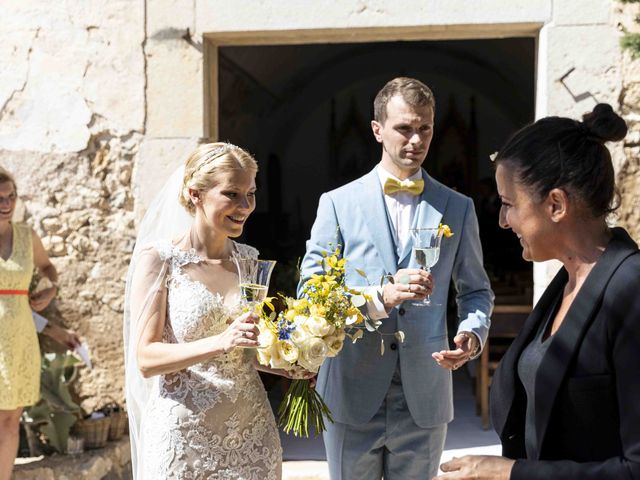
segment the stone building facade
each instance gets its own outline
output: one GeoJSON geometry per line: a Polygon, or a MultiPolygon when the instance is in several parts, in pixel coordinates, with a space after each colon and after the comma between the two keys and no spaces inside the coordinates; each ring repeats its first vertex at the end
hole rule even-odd
{"type": "MultiPolygon", "coordinates": [[[[449,0],[409,0],[401,2],[378,0],[227,1],[219,0],[73,0],[52,3],[39,0],[7,0],[0,6],[3,22],[0,32],[0,164],[15,173],[23,205],[17,216],[31,224],[41,236],[60,273],[61,295],[46,314],[81,333],[91,346],[95,369],[81,373],[80,391],[88,411],[111,399],[122,400],[123,370],[121,333],[124,279],[136,232],[136,224],[155,190],[202,137],[217,138],[220,108],[217,85],[219,46],[497,38],[523,36],[536,38],[535,116],[555,114],[578,117],[598,102],[608,102],[623,113],[632,128],[623,146],[613,149],[623,201],[618,220],[640,241],[640,159],[640,61],[618,47],[622,28],[637,30],[638,4],[623,4],[610,0],[449,0]]],[[[555,266],[536,265],[534,279],[537,292],[545,286],[555,266]]]]}

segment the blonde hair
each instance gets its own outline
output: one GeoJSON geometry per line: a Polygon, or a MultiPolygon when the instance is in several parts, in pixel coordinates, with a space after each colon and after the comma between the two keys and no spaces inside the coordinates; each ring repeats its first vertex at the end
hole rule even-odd
{"type": "Polygon", "coordinates": [[[189,189],[204,192],[214,187],[217,183],[216,176],[221,173],[241,170],[250,172],[254,174],[258,172],[258,165],[254,158],[247,152],[241,148],[229,143],[221,142],[203,144],[197,147],[185,162],[185,169],[182,188],[179,199],[180,203],[191,215],[195,215],[195,207],[189,195],[189,189]]]}
{"type": "Polygon", "coordinates": [[[11,182],[13,185],[15,191],[17,195],[17,186],[15,180],[13,176],[9,171],[4,168],[0,166],[0,183],[11,182]]]}

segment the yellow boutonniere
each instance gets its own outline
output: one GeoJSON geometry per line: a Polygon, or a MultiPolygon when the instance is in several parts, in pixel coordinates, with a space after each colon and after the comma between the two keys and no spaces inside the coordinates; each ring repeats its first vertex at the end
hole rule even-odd
{"type": "Polygon", "coordinates": [[[446,238],[453,236],[453,233],[448,225],[440,223],[438,228],[439,232],[439,234],[444,236],[446,238]]]}

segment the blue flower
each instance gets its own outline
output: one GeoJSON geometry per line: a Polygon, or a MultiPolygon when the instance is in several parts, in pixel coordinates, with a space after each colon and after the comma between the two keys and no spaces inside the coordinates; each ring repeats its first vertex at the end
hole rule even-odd
{"type": "Polygon", "coordinates": [[[285,319],[281,316],[278,322],[278,340],[289,340],[291,332],[295,330],[295,325],[290,323],[285,319]]]}

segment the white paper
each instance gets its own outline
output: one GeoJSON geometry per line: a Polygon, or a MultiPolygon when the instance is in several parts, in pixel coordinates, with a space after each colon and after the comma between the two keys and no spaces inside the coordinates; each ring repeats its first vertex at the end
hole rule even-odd
{"type": "Polygon", "coordinates": [[[87,367],[88,369],[92,369],[92,365],[90,357],[89,350],[88,346],[86,342],[82,342],[79,346],[75,348],[76,353],[78,354],[87,367]]]}
{"type": "Polygon", "coordinates": [[[47,319],[41,315],[34,311],[32,311],[32,317],[38,333],[42,333],[42,332],[48,323],[48,319],[47,319]]]}

